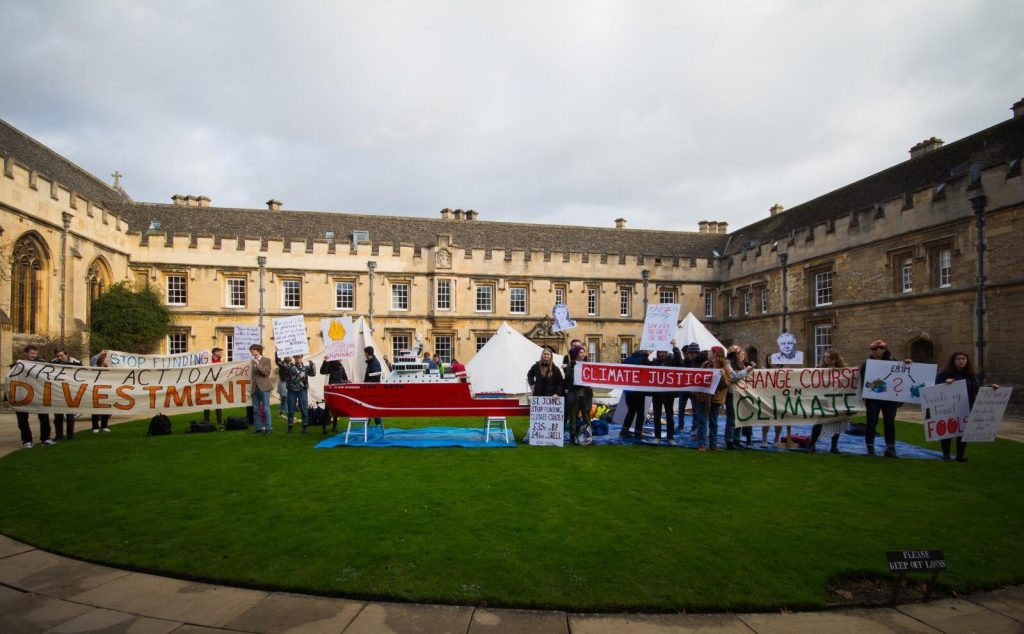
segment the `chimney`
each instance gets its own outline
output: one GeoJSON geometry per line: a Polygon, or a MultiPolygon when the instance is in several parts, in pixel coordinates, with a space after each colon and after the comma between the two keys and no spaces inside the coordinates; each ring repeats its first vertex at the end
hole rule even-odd
{"type": "Polygon", "coordinates": [[[1013,118],[1016,118],[1024,116],[1024,99],[1022,99],[1015,103],[1010,107],[1013,113],[1013,118]]]}
{"type": "Polygon", "coordinates": [[[440,213],[442,220],[450,220],[452,216],[452,210],[449,208],[445,208],[440,211],[440,213]]]}
{"type": "Polygon", "coordinates": [[[620,217],[620,218],[615,219],[615,228],[618,229],[624,229],[626,225],[626,219],[620,217]]]}
{"type": "Polygon", "coordinates": [[[934,136],[915,145],[909,150],[911,159],[913,159],[938,149],[942,147],[944,142],[940,139],[934,136]]]}
{"type": "Polygon", "coordinates": [[[728,232],[728,223],[726,222],[719,222],[717,223],[718,233],[723,234],[727,234],[728,232]]]}
{"type": "Polygon", "coordinates": [[[774,217],[775,216],[780,214],[784,212],[785,208],[782,204],[776,203],[770,209],[770,216],[774,217]]]}
{"type": "Polygon", "coordinates": [[[172,195],[173,204],[177,206],[182,206],[186,205],[185,196],[178,194],[172,195]]]}
{"type": "Polygon", "coordinates": [[[197,198],[193,195],[187,195],[185,198],[186,206],[193,207],[198,206],[197,202],[197,198]]]}
{"type": "Polygon", "coordinates": [[[199,207],[209,207],[210,203],[210,198],[206,196],[197,196],[197,203],[199,207]]]}
{"type": "Polygon", "coordinates": [[[453,216],[455,220],[460,220],[460,222],[463,218],[463,213],[464,213],[462,209],[455,209],[453,212],[453,216]]]}
{"type": "Polygon", "coordinates": [[[281,201],[272,198],[265,202],[268,206],[268,210],[273,211],[280,211],[282,205],[281,201]]]}
{"type": "Polygon", "coordinates": [[[709,221],[703,220],[698,222],[699,233],[709,233],[709,221]]]}
{"type": "Polygon", "coordinates": [[[479,214],[475,210],[471,209],[466,211],[465,219],[469,221],[475,221],[479,214]]]}

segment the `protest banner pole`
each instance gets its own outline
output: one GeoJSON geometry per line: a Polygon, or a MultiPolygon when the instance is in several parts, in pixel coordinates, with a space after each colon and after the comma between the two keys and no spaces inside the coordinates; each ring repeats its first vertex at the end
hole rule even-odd
{"type": "Polygon", "coordinates": [[[263,346],[264,336],[264,318],[265,314],[264,299],[265,283],[264,285],[265,267],[267,261],[266,256],[258,256],[257,260],[259,268],[259,321],[260,343],[263,346]]]}

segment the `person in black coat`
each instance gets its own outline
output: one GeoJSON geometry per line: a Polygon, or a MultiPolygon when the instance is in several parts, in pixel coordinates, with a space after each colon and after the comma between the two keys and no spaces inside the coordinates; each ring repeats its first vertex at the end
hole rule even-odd
{"type": "MultiPolygon", "coordinates": [[[[71,412],[65,413],[58,413],[54,415],[55,431],[55,440],[59,442],[65,439],[70,440],[74,438],[75,413],[71,412]]],[[[58,347],[55,351],[55,357],[49,362],[52,364],[75,366],[82,366],[81,361],[68,355],[66,349],[62,347],[58,347]]]]}
{"type": "MultiPolygon", "coordinates": [[[[972,410],[980,387],[979,381],[968,354],[964,352],[954,352],[950,357],[944,367],[936,376],[936,384],[945,383],[950,384],[960,380],[966,381],[966,385],[969,404],[972,410]]],[[[966,462],[965,451],[967,443],[963,441],[961,437],[956,437],[956,461],[961,462],[966,462]]],[[[951,455],[952,438],[945,438],[940,440],[944,460],[949,462],[951,455]]]]}
{"type": "Polygon", "coordinates": [[[564,378],[563,392],[566,396],[565,409],[565,423],[570,433],[573,443],[578,443],[577,422],[582,416],[584,425],[590,424],[590,414],[593,403],[593,389],[588,386],[575,384],[575,367],[577,363],[589,361],[584,347],[573,348],[574,356],[568,363],[564,378]]]}
{"type": "MultiPolygon", "coordinates": [[[[671,444],[675,443],[674,437],[675,425],[673,407],[673,403],[679,392],[656,392],[652,395],[655,432],[655,442],[661,442],[661,416],[664,409],[667,426],[667,441],[671,444]]],[[[671,342],[672,350],[670,355],[668,351],[661,350],[656,353],[656,357],[650,364],[654,366],[683,367],[682,355],[673,338],[671,342]]]]}
{"type": "MultiPolygon", "coordinates": [[[[344,366],[340,360],[335,360],[329,361],[324,359],[319,369],[319,374],[327,376],[327,385],[347,383],[349,382],[344,366]]],[[[337,431],[337,422],[338,418],[337,414],[331,412],[332,431],[337,431]]],[[[325,410],[325,413],[330,410],[325,410]]]]}
{"type": "MultiPolygon", "coordinates": [[[[623,395],[627,408],[627,412],[620,433],[620,437],[625,438],[631,436],[635,438],[641,438],[644,424],[646,417],[645,406],[647,393],[638,391],[624,391],[623,395]],[[630,426],[634,426],[634,431],[630,434],[630,426]]],[[[649,365],[648,352],[643,350],[637,350],[625,360],[623,364],[634,365],[649,365]]]]}
{"type": "Polygon", "coordinates": [[[528,372],[527,379],[533,396],[555,396],[562,395],[563,375],[560,369],[554,364],[552,351],[546,347],[541,354],[540,360],[533,365],[528,372]]]}
{"type": "MultiPolygon", "coordinates": [[[[886,447],[884,455],[890,458],[897,458],[895,443],[895,423],[897,411],[902,403],[879,399],[864,398],[866,413],[865,440],[868,454],[872,456],[876,455],[874,444],[879,413],[882,415],[886,447]]],[[[885,341],[879,339],[869,344],[870,360],[891,361],[892,357],[885,341]]],[[[863,394],[867,359],[860,366],[861,389],[863,394]]],[[[904,363],[911,363],[911,359],[905,359],[904,363]]]]}
{"type": "MultiPolygon", "coordinates": [[[[364,347],[364,353],[367,365],[364,377],[364,383],[380,383],[382,380],[382,368],[380,362],[376,357],[374,348],[371,346],[364,347]]],[[[377,425],[382,425],[382,419],[376,416],[374,420],[377,425]]]]}

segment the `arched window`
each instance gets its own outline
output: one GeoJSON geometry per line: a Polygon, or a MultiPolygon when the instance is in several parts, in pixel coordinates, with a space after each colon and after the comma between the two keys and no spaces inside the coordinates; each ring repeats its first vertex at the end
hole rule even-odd
{"type": "Polygon", "coordinates": [[[109,289],[111,282],[111,274],[107,266],[102,259],[96,258],[89,267],[87,275],[88,291],[87,316],[87,321],[91,321],[91,310],[93,302],[109,289]]]}
{"type": "Polygon", "coordinates": [[[45,295],[43,287],[47,265],[45,252],[41,244],[31,236],[25,235],[14,244],[12,259],[12,298],[11,305],[15,332],[35,334],[39,331],[42,320],[41,316],[45,295]]]}

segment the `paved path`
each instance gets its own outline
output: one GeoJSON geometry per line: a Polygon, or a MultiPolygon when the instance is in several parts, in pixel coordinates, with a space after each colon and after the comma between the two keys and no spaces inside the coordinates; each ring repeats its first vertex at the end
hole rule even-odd
{"type": "MultiPolygon", "coordinates": [[[[219,632],[284,633],[479,633],[494,632],[604,634],[716,632],[722,634],[854,634],[878,632],[1024,634],[1024,587],[1013,587],[969,597],[887,608],[798,613],[700,615],[580,614],[558,612],[367,602],[233,588],[179,580],[109,568],[51,554],[0,535],[0,632],[7,634],[53,633],[208,634],[219,632]]],[[[13,414],[0,414],[0,456],[21,448],[13,414]]],[[[1024,420],[1004,421],[1003,432],[1017,440],[1024,440],[1024,420]]]]}

